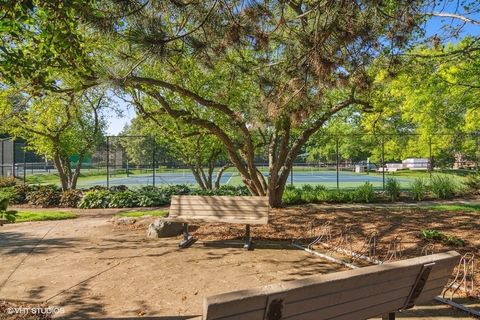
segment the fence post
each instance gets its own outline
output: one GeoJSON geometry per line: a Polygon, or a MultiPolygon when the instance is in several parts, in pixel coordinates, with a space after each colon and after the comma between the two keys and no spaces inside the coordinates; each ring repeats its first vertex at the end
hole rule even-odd
{"type": "Polygon", "coordinates": [[[480,131],[476,131],[475,136],[475,163],[476,171],[478,172],[480,170],[479,165],[479,151],[480,153],[479,146],[479,137],[480,131]]]}
{"type": "Polygon", "coordinates": [[[107,138],[107,144],[106,148],[107,160],[106,166],[107,176],[107,181],[106,179],[107,184],[107,188],[109,188],[109,136],[105,137],[107,138]]]}
{"type": "Polygon", "coordinates": [[[337,136],[336,138],[336,179],[337,191],[339,188],[339,140],[337,136]]]}
{"type": "Polygon", "coordinates": [[[23,163],[23,184],[26,184],[26,152],[25,150],[26,144],[24,144],[23,153],[24,160],[23,163]]]}
{"type": "Polygon", "coordinates": [[[432,178],[433,167],[433,163],[432,148],[432,140],[430,135],[429,140],[429,168],[430,178],[432,178]]]}
{"type": "Polygon", "coordinates": [[[2,140],[1,143],[2,148],[1,161],[2,169],[1,167],[2,175],[1,174],[2,178],[4,175],[4,140],[2,140]]]}
{"type": "Polygon", "coordinates": [[[15,164],[16,166],[16,161],[15,144],[15,139],[13,139],[12,144],[13,151],[12,154],[12,175],[15,179],[16,175],[16,169],[15,164]]]}
{"type": "Polygon", "coordinates": [[[382,144],[381,151],[381,155],[382,173],[382,180],[383,190],[385,190],[385,154],[384,146],[385,142],[384,140],[384,136],[382,133],[382,137],[381,146],[382,144]]]}
{"type": "Polygon", "coordinates": [[[153,171],[152,175],[153,187],[155,187],[155,165],[156,145],[154,139],[152,139],[153,143],[152,154],[152,167],[153,171]]]}

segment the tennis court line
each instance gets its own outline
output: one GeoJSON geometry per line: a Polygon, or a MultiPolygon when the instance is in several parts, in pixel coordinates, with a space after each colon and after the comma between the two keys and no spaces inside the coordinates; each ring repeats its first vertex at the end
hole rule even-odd
{"type": "Polygon", "coordinates": [[[229,185],[230,181],[234,175],[236,173],[232,173],[229,178],[226,182],[226,183],[224,184],[229,185]]]}

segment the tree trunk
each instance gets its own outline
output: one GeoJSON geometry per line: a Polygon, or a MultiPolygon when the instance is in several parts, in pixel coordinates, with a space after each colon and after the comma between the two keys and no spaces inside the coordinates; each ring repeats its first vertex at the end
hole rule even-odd
{"type": "Polygon", "coordinates": [[[215,189],[218,189],[220,186],[220,182],[223,174],[230,166],[231,168],[231,164],[225,164],[225,165],[221,167],[217,174],[215,181],[215,189]]]}
{"type": "Polygon", "coordinates": [[[63,156],[57,153],[54,157],[54,163],[59,175],[62,187],[62,191],[76,189],[79,176],[81,168],[83,156],[79,156],[79,158],[75,166],[75,170],[73,173],[70,163],[70,158],[67,156],[63,156]]]}
{"type": "Polygon", "coordinates": [[[64,164],[62,160],[62,158],[59,154],[55,154],[54,157],[54,163],[58,173],[61,183],[62,187],[62,191],[65,191],[69,189],[69,179],[67,174],[65,171],[64,164]]]}
{"type": "Polygon", "coordinates": [[[78,180],[78,178],[80,174],[83,158],[83,156],[79,156],[75,167],[75,171],[74,171],[70,181],[70,189],[76,189],[78,180]]]}
{"type": "Polygon", "coordinates": [[[189,165],[190,169],[196,181],[201,189],[207,189],[202,177],[201,173],[199,172],[198,171],[196,167],[192,165],[189,165]]]}

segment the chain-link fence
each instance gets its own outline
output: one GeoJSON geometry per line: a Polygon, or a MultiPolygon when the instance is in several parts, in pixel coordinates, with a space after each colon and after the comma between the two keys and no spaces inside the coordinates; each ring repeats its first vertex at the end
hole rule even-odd
{"type": "Polygon", "coordinates": [[[415,179],[424,177],[429,178],[435,174],[450,174],[456,179],[461,180],[463,176],[479,171],[480,148],[478,132],[454,135],[440,135],[424,136],[416,134],[389,134],[379,135],[369,134],[322,136],[322,140],[307,146],[306,152],[298,157],[292,169],[290,183],[295,185],[312,184],[321,184],[329,188],[353,188],[369,182],[378,188],[384,188],[387,178],[394,178],[406,187],[415,179]]]}
{"type": "Polygon", "coordinates": [[[0,139],[0,177],[7,177],[12,176],[25,181],[27,175],[34,175],[52,172],[53,165],[47,162],[49,161],[44,161],[42,157],[29,150],[25,141],[11,138],[0,139]]]}
{"type": "MultiPolygon", "coordinates": [[[[314,185],[323,185],[328,188],[355,188],[368,181],[378,188],[383,188],[388,178],[393,177],[405,187],[418,177],[428,178],[435,174],[450,174],[457,180],[473,172],[478,172],[480,156],[479,132],[454,135],[439,135],[425,136],[413,134],[391,134],[380,135],[370,134],[319,136],[316,141],[312,139],[297,158],[292,168],[289,183],[298,186],[307,184],[314,185]]],[[[159,144],[148,136],[107,136],[94,153],[83,157],[81,173],[78,186],[84,188],[100,185],[108,187],[119,185],[135,186],[188,184],[196,185],[197,181],[191,165],[179,161],[159,144]]],[[[29,183],[57,183],[56,171],[51,161],[29,151],[25,142],[11,139],[2,139],[0,143],[0,176],[14,176],[29,183]]],[[[234,167],[224,168],[225,162],[219,161],[210,168],[205,167],[202,174],[212,174],[212,181],[219,177],[219,185],[243,185],[242,179],[234,167]]],[[[263,154],[256,157],[257,168],[267,177],[268,173],[268,164],[263,154]]],[[[79,157],[71,156],[72,168],[76,163],[79,157]]]]}

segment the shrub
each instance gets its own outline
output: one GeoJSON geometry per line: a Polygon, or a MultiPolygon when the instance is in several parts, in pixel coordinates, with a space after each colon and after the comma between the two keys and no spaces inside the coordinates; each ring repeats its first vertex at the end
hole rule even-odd
{"type": "Polygon", "coordinates": [[[443,233],[440,232],[436,230],[427,229],[423,229],[420,233],[420,238],[427,241],[440,241],[442,240],[444,236],[443,233]]]}
{"type": "Polygon", "coordinates": [[[0,188],[11,187],[15,186],[16,184],[16,179],[13,177],[0,177],[0,188]]]}
{"type": "Polygon", "coordinates": [[[10,199],[8,195],[0,193],[0,212],[3,214],[7,211],[10,199]]]}
{"type": "Polygon", "coordinates": [[[136,192],[132,191],[122,191],[118,192],[114,192],[112,193],[110,198],[109,205],[108,206],[112,208],[126,208],[135,207],[139,206],[139,202],[138,195],[136,192]]]}
{"type": "Polygon", "coordinates": [[[300,195],[302,202],[311,203],[317,202],[319,198],[317,190],[312,187],[311,185],[306,184],[304,185],[303,185],[301,190],[300,191],[300,195]]]}
{"type": "Polygon", "coordinates": [[[45,207],[51,207],[58,206],[60,201],[60,191],[57,186],[53,185],[44,185],[46,186],[41,186],[36,189],[32,190],[27,193],[27,199],[29,203],[36,206],[45,207]]]}
{"type": "Polygon", "coordinates": [[[138,191],[138,206],[145,207],[161,206],[162,205],[169,204],[169,199],[162,194],[157,191],[138,191]]]}
{"type": "Polygon", "coordinates": [[[191,193],[191,190],[189,186],[187,185],[172,185],[174,186],[170,186],[159,188],[161,193],[162,193],[169,196],[174,195],[187,195],[191,193]]]}
{"type": "Polygon", "coordinates": [[[216,189],[212,190],[213,191],[213,195],[232,196],[248,196],[251,194],[246,186],[239,186],[223,185],[216,189]]]}
{"type": "Polygon", "coordinates": [[[118,191],[127,191],[128,189],[129,188],[125,185],[115,185],[117,186],[113,186],[109,187],[109,191],[117,192],[118,191]]]}
{"type": "Polygon", "coordinates": [[[355,201],[356,197],[356,195],[355,191],[341,190],[324,190],[319,192],[318,196],[318,200],[323,202],[334,203],[347,203],[355,201]]]}
{"type": "Polygon", "coordinates": [[[410,185],[410,192],[413,199],[414,200],[418,201],[422,201],[426,197],[429,188],[426,180],[422,178],[416,178],[410,185]]]}
{"type": "Polygon", "coordinates": [[[388,178],[385,185],[385,190],[391,201],[395,201],[399,198],[401,190],[401,186],[399,182],[399,181],[394,178],[388,178]]]}
{"type": "Polygon", "coordinates": [[[298,204],[302,202],[301,195],[301,191],[293,186],[288,185],[286,187],[282,197],[283,203],[288,204],[298,204]]]}
{"type": "Polygon", "coordinates": [[[365,182],[362,186],[357,187],[355,191],[355,200],[357,201],[364,202],[368,202],[366,203],[372,202],[375,198],[375,193],[373,185],[369,182],[365,182]]]}
{"type": "Polygon", "coordinates": [[[16,204],[24,204],[28,202],[27,197],[29,192],[36,189],[26,184],[18,184],[13,187],[11,201],[11,203],[16,204]]]}
{"type": "Polygon", "coordinates": [[[98,185],[96,185],[91,187],[85,190],[89,191],[93,191],[104,190],[108,190],[108,188],[104,186],[98,185]]]}
{"type": "Polygon", "coordinates": [[[480,174],[471,174],[473,175],[468,175],[463,183],[468,190],[473,193],[479,193],[480,191],[480,174]]]}
{"type": "Polygon", "coordinates": [[[431,179],[431,190],[434,196],[439,199],[446,199],[450,198],[455,195],[457,188],[455,181],[454,181],[449,177],[445,175],[434,175],[431,179]]]}
{"type": "Polygon", "coordinates": [[[465,246],[465,241],[462,239],[458,237],[449,235],[446,235],[443,239],[442,241],[445,245],[461,247],[465,246]]]}
{"type": "Polygon", "coordinates": [[[465,246],[465,241],[458,237],[450,235],[446,235],[436,230],[425,229],[420,232],[419,237],[424,240],[431,242],[441,242],[445,245],[454,246],[465,246]]]}
{"type": "Polygon", "coordinates": [[[81,191],[77,190],[66,190],[68,191],[63,191],[60,196],[60,200],[59,205],[61,207],[69,207],[73,208],[77,207],[78,204],[81,199],[82,194],[81,191]]]}
{"type": "Polygon", "coordinates": [[[83,197],[78,204],[79,209],[80,208],[86,209],[97,208],[107,208],[109,204],[111,195],[109,191],[107,190],[93,190],[85,193],[84,193],[83,197]]]}

